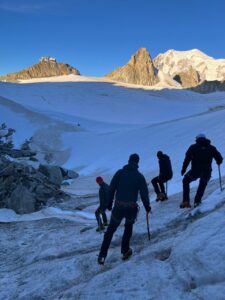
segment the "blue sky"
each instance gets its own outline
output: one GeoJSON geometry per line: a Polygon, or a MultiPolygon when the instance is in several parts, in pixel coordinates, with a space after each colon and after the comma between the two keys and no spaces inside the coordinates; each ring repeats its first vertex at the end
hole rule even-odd
{"type": "Polygon", "coordinates": [[[178,0],[161,0],[155,1],[145,0],[10,0],[0,0],[0,74],[17,71],[36,63],[41,56],[54,56],[58,61],[68,63],[77,68],[84,75],[101,76],[126,63],[139,47],[146,47],[153,58],[159,54],[170,49],[181,50],[186,50],[197,48],[209,55],[218,58],[225,58],[225,0],[219,0],[178,0]]]}

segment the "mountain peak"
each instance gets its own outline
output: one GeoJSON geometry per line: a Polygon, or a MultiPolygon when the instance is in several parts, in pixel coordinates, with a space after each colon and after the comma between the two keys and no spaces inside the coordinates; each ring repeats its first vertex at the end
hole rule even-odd
{"type": "Polygon", "coordinates": [[[152,59],[147,49],[145,48],[139,48],[135,54],[131,57],[127,64],[123,66],[116,69],[110,73],[106,75],[108,77],[116,81],[134,84],[144,85],[151,86],[157,83],[158,79],[155,74],[155,71],[152,59]]]}
{"type": "Polygon", "coordinates": [[[80,73],[77,69],[73,67],[68,64],[62,63],[58,63],[56,59],[52,57],[48,56],[45,56],[40,58],[38,63],[18,72],[12,73],[2,76],[0,76],[0,81],[11,81],[24,80],[36,78],[40,78],[57,76],[73,74],[76,75],[80,75],[80,73]]]}
{"type": "MultiPolygon", "coordinates": [[[[192,86],[192,84],[196,85],[205,80],[211,81],[212,80],[218,80],[220,81],[225,79],[225,60],[218,60],[211,57],[207,55],[198,49],[193,49],[185,51],[168,50],[167,52],[159,54],[154,60],[154,63],[156,67],[173,78],[176,76],[176,78],[186,78],[184,81],[189,82],[192,86]],[[193,80],[187,80],[191,75],[193,80]]],[[[182,85],[187,88],[183,81],[182,85]]]]}

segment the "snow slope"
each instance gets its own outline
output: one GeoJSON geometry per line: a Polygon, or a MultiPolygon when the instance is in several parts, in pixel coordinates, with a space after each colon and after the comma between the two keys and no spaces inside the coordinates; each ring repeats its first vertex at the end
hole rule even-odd
{"type": "Polygon", "coordinates": [[[147,236],[144,210],[142,204],[134,230],[132,241],[134,254],[128,262],[122,262],[120,258],[120,245],[123,226],[118,229],[112,242],[105,266],[98,266],[96,261],[103,234],[96,234],[95,227],[96,222],[93,218],[96,205],[90,205],[86,207],[83,216],[75,217],[76,212],[70,212],[57,209],[49,209],[49,215],[43,212],[39,212],[39,218],[32,216],[20,216],[20,222],[14,217],[14,222],[9,223],[9,213],[12,222],[13,213],[0,210],[0,221],[5,223],[0,223],[0,240],[1,244],[0,261],[0,299],[24,299],[106,299],[160,299],[185,299],[223,300],[225,291],[224,261],[225,255],[224,240],[225,234],[225,222],[224,218],[225,208],[225,192],[221,192],[217,189],[218,185],[217,181],[212,181],[207,190],[205,198],[201,208],[202,213],[192,217],[189,210],[178,210],[181,194],[173,195],[168,202],[160,203],[152,202],[153,212],[150,216],[151,240],[148,241],[147,236]],[[8,220],[2,218],[6,215],[8,216],[8,220]]]}
{"type": "MultiPolygon", "coordinates": [[[[0,209],[0,300],[23,299],[106,299],[185,299],[224,300],[225,290],[224,262],[225,254],[224,242],[225,232],[225,192],[219,191],[218,172],[217,167],[213,164],[212,180],[207,188],[205,198],[200,210],[182,210],[178,208],[182,198],[180,170],[186,149],[194,141],[194,137],[200,132],[204,132],[224,155],[225,143],[224,135],[225,129],[225,93],[202,95],[180,90],[162,90],[134,89],[95,79],[79,78],[69,76],[66,82],[60,82],[61,79],[54,78],[55,82],[44,82],[16,84],[0,83],[0,120],[17,129],[16,142],[17,146],[27,137],[33,135],[40,151],[48,150],[56,153],[55,162],[77,170],[82,175],[67,189],[72,195],[71,200],[30,215],[19,216],[9,210],[0,209]],[[145,175],[148,183],[153,176],[158,175],[158,164],[155,153],[160,149],[171,156],[175,176],[169,184],[169,202],[155,203],[151,185],[149,186],[153,212],[150,216],[152,239],[147,241],[145,212],[142,205],[134,231],[132,242],[134,254],[129,261],[122,263],[120,259],[120,245],[123,226],[119,228],[115,235],[104,267],[97,266],[96,259],[103,236],[95,233],[94,212],[98,203],[95,175],[103,175],[107,182],[111,179],[113,172],[126,163],[129,155],[135,151],[141,156],[140,169],[145,175]]],[[[192,200],[198,183],[192,183],[192,200]]],[[[224,176],[224,166],[221,171],[224,176]]]]}
{"type": "MultiPolygon", "coordinates": [[[[54,82],[28,83],[18,84],[0,83],[0,94],[16,105],[20,104],[23,108],[39,116],[37,122],[32,122],[31,126],[27,125],[28,114],[24,119],[25,124],[20,120],[21,128],[29,126],[29,136],[33,133],[39,146],[39,150],[44,152],[48,146],[48,151],[57,152],[55,163],[59,163],[76,170],[82,175],[111,174],[125,163],[130,153],[139,152],[141,159],[140,168],[148,176],[148,180],[158,172],[158,165],[155,155],[158,150],[164,151],[170,155],[173,163],[174,171],[174,179],[170,186],[172,190],[177,189],[177,184],[180,180],[180,170],[186,149],[194,141],[194,137],[200,132],[204,132],[221,151],[225,147],[224,138],[225,93],[217,93],[206,95],[200,95],[192,92],[180,90],[163,90],[157,91],[124,87],[100,81],[99,79],[95,81],[79,76],[69,77],[70,82],[58,82],[56,77],[54,82]],[[38,124],[38,129],[34,128],[34,124],[38,124]],[[46,120],[40,121],[41,116],[46,120]],[[76,127],[79,122],[80,127],[76,127]]],[[[6,121],[12,127],[16,127],[15,122],[20,114],[16,113],[14,118],[0,112],[1,119],[6,121]]],[[[25,133],[18,129],[18,134],[24,137],[25,133]]],[[[217,169],[213,175],[217,177],[217,169]]]]}

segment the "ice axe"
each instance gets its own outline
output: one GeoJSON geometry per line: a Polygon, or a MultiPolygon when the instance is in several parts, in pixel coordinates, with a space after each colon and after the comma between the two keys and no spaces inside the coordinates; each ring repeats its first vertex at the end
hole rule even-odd
{"type": "Polygon", "coordinates": [[[149,218],[149,214],[150,213],[146,212],[146,217],[147,229],[148,237],[149,241],[151,237],[150,235],[150,231],[149,218]]]}
{"type": "Polygon", "coordinates": [[[219,180],[220,186],[221,191],[223,191],[222,184],[221,176],[220,165],[218,165],[219,176],[219,180]]]}

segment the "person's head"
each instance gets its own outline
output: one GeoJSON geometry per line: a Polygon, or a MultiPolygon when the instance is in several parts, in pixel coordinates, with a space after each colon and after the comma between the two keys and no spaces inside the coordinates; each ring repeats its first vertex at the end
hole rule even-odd
{"type": "Polygon", "coordinates": [[[99,185],[103,183],[104,181],[102,177],[101,176],[97,176],[99,177],[96,177],[96,181],[99,185]]]}
{"type": "Polygon", "coordinates": [[[196,141],[200,139],[206,139],[206,135],[202,133],[198,134],[196,137],[196,141]]]}
{"type": "Polygon", "coordinates": [[[136,154],[131,154],[129,157],[128,163],[132,163],[130,162],[138,164],[140,159],[138,154],[134,153],[136,154]]]}
{"type": "Polygon", "coordinates": [[[158,159],[162,158],[163,156],[163,152],[162,151],[158,151],[157,154],[158,159]]]}

